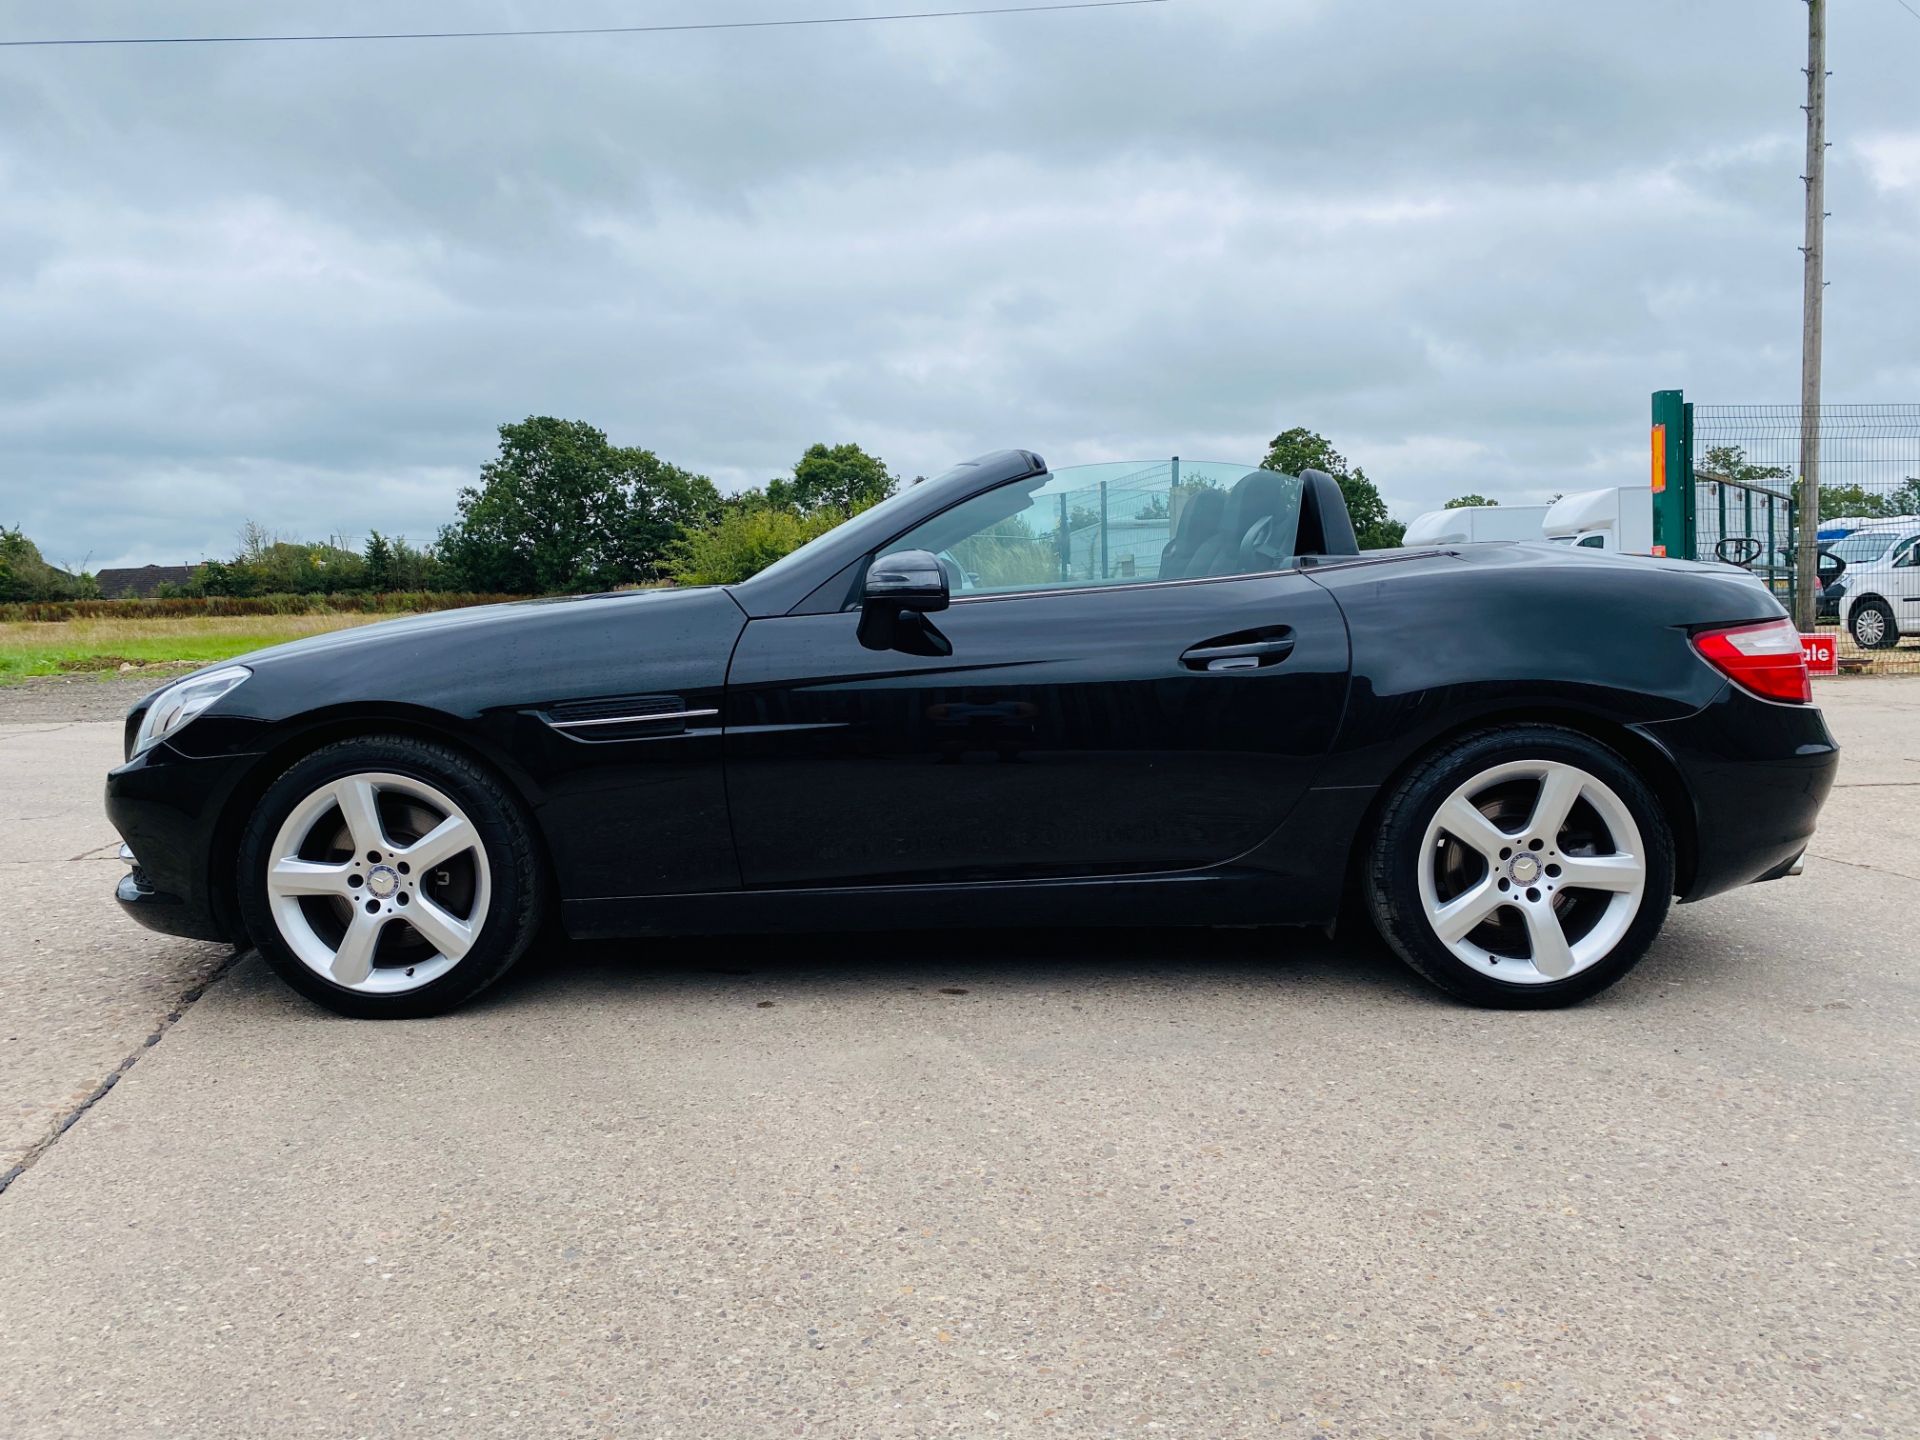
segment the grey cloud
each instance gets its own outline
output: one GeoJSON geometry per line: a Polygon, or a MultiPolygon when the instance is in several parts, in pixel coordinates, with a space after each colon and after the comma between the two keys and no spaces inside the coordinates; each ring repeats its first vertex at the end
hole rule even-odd
{"type": "MultiPolygon", "coordinates": [[[[1250,458],[1284,425],[1310,424],[1367,467],[1405,515],[1467,488],[1518,497],[1638,477],[1648,390],[1673,383],[1721,400],[1791,399],[1798,366],[1799,7],[1483,3],[1446,7],[1182,0],[1151,10],[772,33],[421,45],[0,53],[0,523],[24,523],[57,557],[101,565],[224,551],[244,515],[296,533],[432,532],[491,448],[493,425],[534,411],[580,416],[734,486],[764,480],[816,439],[860,439],[909,475],[1003,443],[1033,444],[1058,462],[1141,453],[1250,458]]],[[[1911,398],[1920,387],[1912,278],[1920,260],[1920,124],[1908,98],[1920,27],[1890,4],[1847,11],[1836,28],[1828,392],[1835,399],[1911,398]]],[[[557,23],[553,5],[427,4],[406,9],[407,24],[557,23]]],[[[230,31],[267,24],[257,5],[169,6],[168,27],[230,31]]],[[[140,32],[160,22],[125,0],[30,23],[140,32]]],[[[275,28],[392,20],[387,7],[274,6],[275,28]]],[[[631,21],[631,5],[568,4],[567,23],[631,21]]],[[[798,6],[730,0],[728,15],[791,13],[798,6]]],[[[690,1],[657,6],[659,19],[717,14],[690,1]]]]}

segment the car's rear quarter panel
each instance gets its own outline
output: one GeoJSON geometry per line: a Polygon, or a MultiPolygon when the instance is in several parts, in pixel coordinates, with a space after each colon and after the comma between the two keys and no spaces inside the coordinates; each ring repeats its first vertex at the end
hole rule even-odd
{"type": "Polygon", "coordinates": [[[1333,757],[1341,779],[1378,780],[1433,739],[1476,718],[1531,708],[1566,708],[1622,725],[1650,723],[1694,713],[1712,701],[1728,682],[1694,651],[1688,627],[1776,618],[1783,612],[1762,588],[1738,577],[1535,546],[1496,544],[1317,568],[1309,573],[1335,596],[1348,623],[1354,664],[1348,711],[1333,757]]]}
{"type": "Polygon", "coordinates": [[[1372,556],[1311,571],[1338,601],[1350,629],[1354,669],[1345,720],[1323,778],[1325,787],[1378,788],[1447,736],[1506,719],[1561,720],[1617,742],[1641,767],[1668,807],[1684,855],[1681,894],[1694,899],[1758,877],[1803,846],[1831,778],[1834,748],[1816,708],[1768,703],[1741,691],[1699,656],[1690,637],[1697,628],[1778,619],[1785,613],[1764,588],[1739,575],[1677,563],[1527,545],[1491,544],[1409,556],[1372,556]]]}

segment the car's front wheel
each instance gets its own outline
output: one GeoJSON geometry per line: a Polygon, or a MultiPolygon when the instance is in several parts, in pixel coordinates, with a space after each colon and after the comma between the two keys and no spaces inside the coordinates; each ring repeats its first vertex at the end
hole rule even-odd
{"type": "Polygon", "coordinates": [[[1850,621],[1850,629],[1856,644],[1863,649],[1876,649],[1889,648],[1898,644],[1900,633],[1892,609],[1881,599],[1867,599],[1854,605],[1850,621]]]}
{"type": "Polygon", "coordinates": [[[1405,777],[1386,804],[1370,853],[1366,881],[1370,908],[1385,939],[1410,966],[1440,987],[1473,1003],[1510,1008],[1545,1008],[1575,1003],[1615,982],[1643,956],[1663,922],[1670,900],[1674,869],[1672,835],[1656,796],[1618,753],[1585,735],[1553,727],[1519,726],[1479,732],[1447,746],[1405,777]]]}
{"type": "Polygon", "coordinates": [[[239,897],[248,932],[272,967],[302,994],[340,1013],[361,1018],[416,1018],[452,1009],[501,977],[524,953],[537,929],[542,896],[535,846],[520,808],[489,772],[455,750],[406,737],[388,736],[348,740],[327,746],[297,762],[266,790],[246,828],[240,847],[239,897]]]}

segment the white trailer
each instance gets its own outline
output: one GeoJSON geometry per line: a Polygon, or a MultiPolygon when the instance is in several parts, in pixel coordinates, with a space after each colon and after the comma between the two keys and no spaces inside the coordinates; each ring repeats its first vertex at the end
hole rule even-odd
{"type": "Polygon", "coordinates": [[[1647,486],[1612,487],[1565,495],[1548,509],[1543,526],[1544,537],[1552,542],[1625,553],[1651,554],[1654,542],[1651,491],[1647,486]]]}
{"type": "Polygon", "coordinates": [[[1543,538],[1543,523],[1550,507],[1545,505],[1464,507],[1428,512],[1421,515],[1408,525],[1402,545],[1417,546],[1490,541],[1539,540],[1543,538]]]}

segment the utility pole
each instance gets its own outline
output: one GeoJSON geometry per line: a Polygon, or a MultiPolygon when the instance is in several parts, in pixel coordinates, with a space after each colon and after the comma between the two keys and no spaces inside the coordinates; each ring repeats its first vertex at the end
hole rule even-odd
{"type": "Polygon", "coordinates": [[[1817,619],[1816,584],[1818,557],[1821,364],[1822,355],[1823,265],[1826,68],[1826,0],[1806,0],[1809,22],[1806,121],[1807,130],[1804,268],[1799,520],[1796,567],[1795,624],[1802,633],[1813,633],[1817,619]]]}

